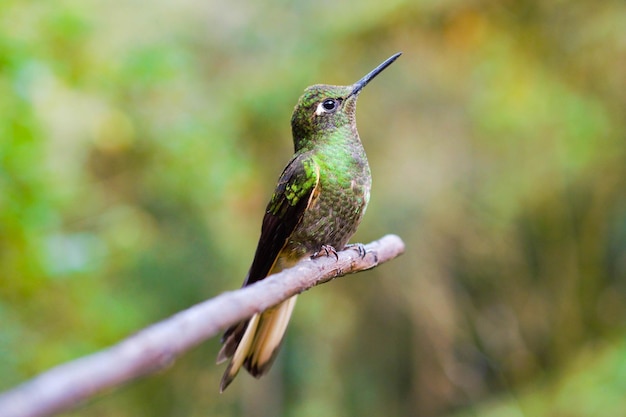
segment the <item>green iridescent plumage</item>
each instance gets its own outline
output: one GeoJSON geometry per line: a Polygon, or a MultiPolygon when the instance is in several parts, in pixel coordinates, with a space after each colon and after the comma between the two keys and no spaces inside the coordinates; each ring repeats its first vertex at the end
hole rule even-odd
{"type": "MultiPolygon", "coordinates": [[[[401,54],[395,54],[355,84],[348,86],[315,85],[307,88],[295,107],[291,121],[295,154],[284,170],[266,210],[257,249],[244,286],[291,266],[303,258],[317,253],[323,248],[343,249],[356,230],[364,214],[370,196],[371,176],[366,155],[357,132],[355,115],[357,97],[362,88],[401,54]]],[[[226,330],[222,340],[223,346],[218,356],[218,363],[230,359],[219,389],[224,390],[234,378],[242,365],[254,376],[259,377],[268,370],[276,356],[295,302],[295,297],[226,330]]]]}

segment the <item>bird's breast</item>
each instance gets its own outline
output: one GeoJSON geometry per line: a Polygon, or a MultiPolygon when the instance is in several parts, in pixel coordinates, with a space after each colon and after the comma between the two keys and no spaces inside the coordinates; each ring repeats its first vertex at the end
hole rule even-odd
{"type": "Polygon", "coordinates": [[[337,162],[330,158],[320,158],[320,176],[318,193],[308,206],[302,220],[287,243],[289,249],[303,255],[319,251],[322,245],[329,245],[340,251],[356,231],[368,204],[371,184],[371,177],[369,167],[365,158],[338,158],[337,162]]]}

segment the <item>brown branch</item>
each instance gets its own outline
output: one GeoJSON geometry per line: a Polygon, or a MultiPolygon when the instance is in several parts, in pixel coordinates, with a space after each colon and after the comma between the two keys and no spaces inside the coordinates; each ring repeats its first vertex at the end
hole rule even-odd
{"type": "Polygon", "coordinates": [[[0,395],[0,417],[23,417],[46,416],[70,409],[100,392],[160,369],[173,362],[177,356],[213,336],[229,326],[281,302],[293,295],[340,276],[373,268],[400,255],[404,250],[404,244],[398,236],[388,235],[381,239],[364,246],[368,253],[362,258],[355,249],[347,249],[338,253],[338,260],[334,256],[302,261],[294,267],[238,290],[224,293],[181,312],[167,319],[148,327],[107,349],[56,367],[43,373],[15,388],[0,395]]]}

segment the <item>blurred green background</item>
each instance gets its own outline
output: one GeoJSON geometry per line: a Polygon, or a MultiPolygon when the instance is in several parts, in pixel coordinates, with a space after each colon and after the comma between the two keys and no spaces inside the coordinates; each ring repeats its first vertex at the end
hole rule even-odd
{"type": "Polygon", "coordinates": [[[289,122],[293,106],[305,87],[314,83],[351,84],[397,50],[405,54],[362,92],[358,111],[359,127],[374,176],[371,204],[355,241],[368,242],[387,233],[398,233],[408,245],[404,256],[373,271],[323,285],[300,297],[280,358],[268,376],[258,382],[242,373],[224,395],[217,392],[223,367],[213,364],[219,345],[216,337],[178,360],[172,367],[95,399],[67,416],[625,416],[626,404],[626,4],[622,1],[405,1],[201,1],[3,0],[0,4],[0,390],[7,389],[55,365],[109,346],[144,326],[241,284],[253,255],[263,211],[278,176],[292,152],[289,122]]]}

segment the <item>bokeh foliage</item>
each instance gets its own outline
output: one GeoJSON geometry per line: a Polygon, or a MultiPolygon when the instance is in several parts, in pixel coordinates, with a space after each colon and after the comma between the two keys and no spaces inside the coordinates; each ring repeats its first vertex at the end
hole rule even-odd
{"type": "Polygon", "coordinates": [[[242,375],[223,396],[216,393],[222,367],[213,365],[218,340],[206,343],[163,372],[104,396],[67,415],[235,416],[380,415],[616,416],[625,409],[626,225],[626,4],[620,1],[376,1],[345,2],[223,1],[2,1],[0,9],[0,389],[6,389],[50,367],[107,346],[138,329],[241,283],[254,250],[263,209],[279,172],[291,154],[289,114],[303,88],[314,83],[350,84],[397,50],[405,54],[361,94],[358,125],[375,175],[372,202],[356,240],[368,241],[390,231],[402,235],[409,249],[402,258],[371,272],[325,285],[301,296],[280,359],[269,376],[259,382],[242,375]]]}

